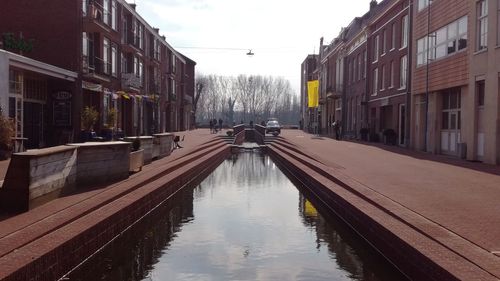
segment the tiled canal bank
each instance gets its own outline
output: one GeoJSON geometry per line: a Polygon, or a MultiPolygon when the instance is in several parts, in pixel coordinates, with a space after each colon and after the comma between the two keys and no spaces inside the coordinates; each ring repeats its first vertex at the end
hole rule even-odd
{"type": "Polygon", "coordinates": [[[268,151],[287,173],[305,185],[336,213],[413,280],[500,280],[500,258],[494,253],[498,243],[499,217],[498,205],[493,203],[499,196],[500,177],[488,166],[468,163],[462,167],[451,160],[444,161],[431,155],[404,155],[376,147],[363,144],[337,141],[305,134],[298,131],[285,131],[282,136],[269,145],[268,151]]]}
{"type": "Polygon", "coordinates": [[[185,148],[176,150],[170,156],[154,162],[144,167],[142,171],[121,182],[65,197],[60,198],[27,212],[0,222],[0,280],[56,280],[96,251],[186,184],[207,174],[227,157],[231,147],[221,140],[208,133],[207,129],[186,133],[185,141],[180,144],[185,148]]]}

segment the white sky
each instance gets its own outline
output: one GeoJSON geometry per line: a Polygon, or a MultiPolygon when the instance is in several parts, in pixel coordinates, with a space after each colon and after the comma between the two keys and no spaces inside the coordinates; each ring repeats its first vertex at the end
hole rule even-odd
{"type": "Polygon", "coordinates": [[[249,1],[235,0],[135,0],[138,12],[151,26],[160,28],[160,34],[165,35],[167,42],[182,53],[197,62],[196,69],[198,73],[234,76],[241,74],[254,74],[280,76],[290,80],[293,88],[298,94],[300,90],[300,65],[307,55],[318,51],[320,37],[324,36],[326,44],[337,36],[341,28],[348,25],[354,17],[363,15],[368,10],[370,0],[254,0],[249,1]],[[207,48],[240,48],[245,50],[216,50],[207,48]],[[250,48],[255,54],[252,58],[245,55],[250,48]],[[196,47],[196,49],[180,47],[196,47]]]}

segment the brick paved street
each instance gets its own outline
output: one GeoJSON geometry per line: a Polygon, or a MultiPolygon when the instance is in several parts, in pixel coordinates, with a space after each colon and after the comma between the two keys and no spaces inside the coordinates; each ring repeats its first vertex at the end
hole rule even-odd
{"type": "Polygon", "coordinates": [[[284,130],[281,136],[301,147],[316,159],[401,205],[438,224],[492,253],[500,255],[500,203],[500,167],[478,163],[473,163],[451,158],[411,151],[405,149],[377,144],[338,141],[325,137],[318,137],[295,130],[284,130]]]}

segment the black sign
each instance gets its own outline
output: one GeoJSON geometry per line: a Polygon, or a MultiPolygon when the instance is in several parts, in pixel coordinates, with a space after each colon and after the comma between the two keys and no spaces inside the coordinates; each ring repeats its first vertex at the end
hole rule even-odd
{"type": "Polygon", "coordinates": [[[53,103],[53,125],[62,127],[65,126],[71,126],[71,101],[69,100],[55,100],[53,103]]]}
{"type": "Polygon", "coordinates": [[[72,96],[70,92],[63,91],[59,91],[52,94],[52,97],[57,100],[67,100],[71,99],[72,96]]]}

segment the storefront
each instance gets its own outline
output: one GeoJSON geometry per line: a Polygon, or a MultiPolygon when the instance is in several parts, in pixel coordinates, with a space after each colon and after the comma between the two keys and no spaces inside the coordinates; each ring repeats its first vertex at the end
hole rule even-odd
{"type": "Polygon", "coordinates": [[[0,97],[0,105],[3,115],[8,116],[13,122],[15,132],[13,138],[15,145],[14,150],[39,148],[61,144],[66,142],[72,138],[72,117],[73,95],[75,88],[76,73],[8,52],[0,50],[0,97]]]}

